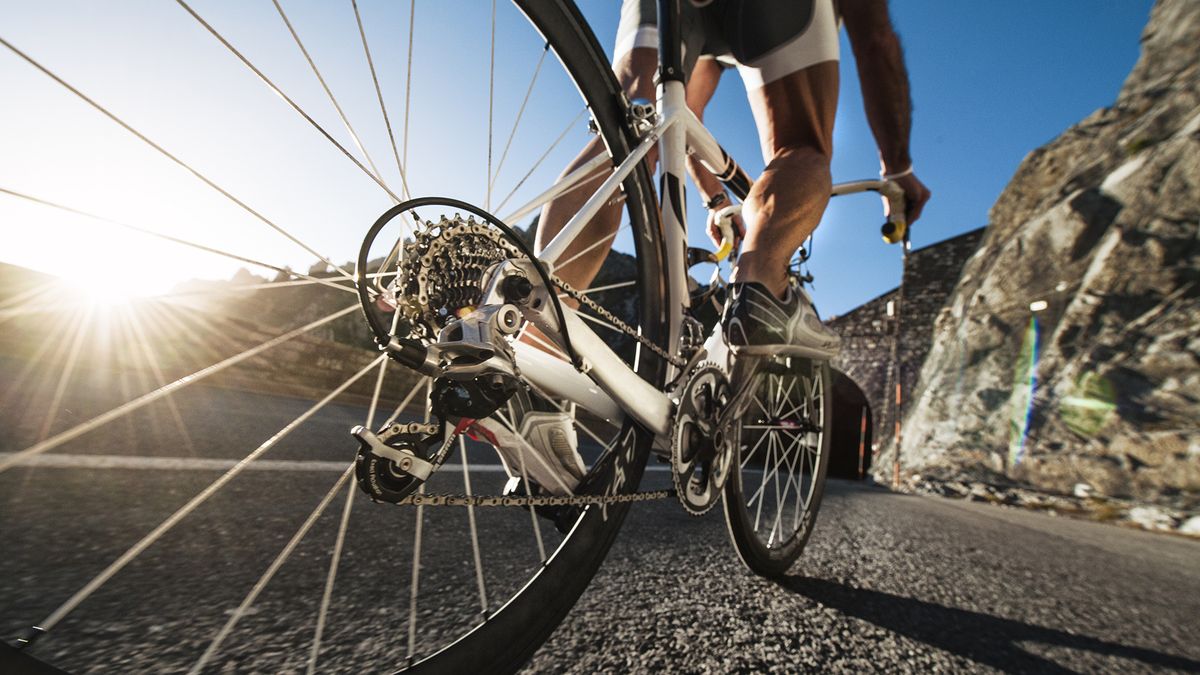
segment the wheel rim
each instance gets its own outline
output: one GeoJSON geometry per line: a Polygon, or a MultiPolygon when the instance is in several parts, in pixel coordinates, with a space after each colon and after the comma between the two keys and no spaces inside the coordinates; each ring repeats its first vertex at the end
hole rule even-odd
{"type": "MultiPolygon", "coordinates": [[[[393,583],[410,591],[414,589],[418,595],[401,598],[398,608],[389,603],[388,608],[395,614],[387,632],[407,634],[378,652],[392,665],[411,663],[444,647],[471,630],[486,616],[492,616],[542,568],[569,539],[557,535],[552,525],[523,510],[518,513],[505,513],[502,518],[521,521],[529,533],[522,570],[506,581],[486,566],[490,548],[502,562],[513,556],[507,543],[490,537],[486,530],[492,525],[498,533],[509,526],[495,523],[496,514],[457,509],[447,516],[459,521],[459,528],[472,531],[471,543],[455,549],[441,539],[430,545],[428,537],[440,531],[431,510],[414,507],[404,514],[402,524],[374,518],[377,533],[390,526],[387,537],[380,536],[358,548],[378,550],[390,541],[389,558],[410,561],[404,570],[387,573],[393,583]],[[429,606],[421,603],[422,588],[431,588],[443,598],[456,594],[462,596],[457,606],[464,611],[445,612],[431,621],[424,614],[429,606]],[[447,570],[439,577],[437,558],[471,561],[466,570],[447,570]],[[395,545],[393,539],[411,539],[410,545],[395,545]],[[457,627],[444,627],[453,619],[457,627]]],[[[496,93],[494,85],[488,87],[488,158],[477,160],[474,171],[484,176],[475,201],[503,216],[550,181],[545,178],[557,172],[584,137],[580,132],[588,112],[553,54],[542,47],[544,43],[525,22],[511,21],[517,13],[501,4],[487,22],[490,27],[510,28],[524,36],[521,44],[531,48],[514,49],[507,43],[502,51],[487,50],[514,63],[520,62],[531,76],[513,89],[516,93],[510,99],[496,93]],[[579,104],[554,125],[542,120],[536,97],[562,99],[564,91],[579,104]],[[530,129],[542,131],[547,143],[540,144],[526,140],[530,129]],[[512,126],[499,124],[499,112],[506,106],[512,126]],[[557,80],[548,70],[558,67],[557,80]]],[[[366,555],[355,546],[364,536],[355,528],[356,518],[365,505],[359,496],[357,502],[348,471],[343,471],[332,485],[324,485],[299,512],[300,520],[289,524],[289,536],[264,559],[255,561],[257,568],[267,570],[252,584],[243,584],[240,601],[217,600],[216,616],[198,622],[193,645],[202,648],[198,661],[193,653],[192,666],[195,670],[220,663],[244,646],[236,634],[236,630],[262,628],[262,622],[251,618],[258,607],[277,607],[278,600],[270,597],[271,584],[295,564],[293,554],[311,542],[315,533],[324,532],[330,552],[328,570],[318,585],[314,635],[305,643],[303,658],[289,660],[289,667],[317,667],[350,651],[330,642],[330,635],[345,636],[347,628],[334,625],[338,619],[339,594],[344,592],[346,570],[338,571],[343,559],[366,555]]],[[[400,375],[400,369],[378,356],[362,354],[340,383],[315,397],[316,402],[271,434],[266,442],[252,444],[253,450],[206,487],[177,509],[167,510],[157,526],[125,552],[52,612],[22,618],[32,622],[45,615],[42,626],[52,629],[81,605],[80,614],[86,614],[87,601],[98,588],[130,583],[126,566],[157,544],[166,533],[186,528],[193,513],[213,500],[222,499],[225,486],[236,486],[243,469],[281,445],[287,435],[314,419],[319,419],[346,394],[357,395],[365,414],[357,420],[377,428],[382,420],[407,417],[411,404],[426,395],[428,385],[424,381],[400,375]]],[[[293,109],[283,113],[293,120],[298,112],[333,145],[340,161],[346,160],[347,171],[361,176],[388,201],[419,194],[441,194],[447,191],[436,187],[440,178],[443,185],[460,188],[452,193],[461,194],[461,173],[449,182],[437,167],[416,168],[416,158],[430,154],[438,139],[422,136],[417,128],[409,128],[409,119],[419,122],[422,112],[412,101],[420,98],[421,78],[409,78],[404,97],[387,95],[387,82],[375,68],[383,65],[376,59],[362,78],[379,98],[379,114],[386,122],[388,144],[371,145],[365,124],[359,122],[354,110],[330,97],[332,106],[338,110],[335,121],[321,126],[306,111],[318,105],[311,100],[287,99],[287,92],[273,80],[271,84],[293,109]],[[345,124],[346,134],[334,133],[338,119],[345,124]],[[389,153],[396,166],[388,166],[389,153]]],[[[80,424],[71,425],[52,415],[46,417],[33,437],[15,439],[14,453],[3,460],[3,470],[20,468],[22,473],[47,470],[25,468],[39,456],[63,453],[78,453],[83,444],[108,430],[110,424],[140,411],[157,410],[173,401],[177,392],[207,377],[211,383],[224,372],[232,372],[277,347],[315,331],[337,326],[355,312],[349,306],[297,324],[291,329],[217,360],[186,382],[166,377],[170,370],[164,370],[158,387],[149,387],[142,397],[115,398],[116,405],[97,410],[80,424]]],[[[242,192],[191,164],[182,152],[174,152],[170,137],[160,140],[148,133],[142,138],[153,150],[198,175],[202,181],[247,214],[256,225],[266,225],[291,241],[280,240],[286,245],[295,245],[336,269],[334,263],[351,258],[340,250],[334,255],[323,255],[317,252],[327,250],[327,243],[310,244],[311,238],[269,215],[248,197],[243,201],[242,192]]],[[[202,28],[200,38],[213,44],[225,59],[231,52],[240,60],[238,68],[258,69],[260,75],[269,78],[273,71],[250,54],[233,52],[244,42],[237,39],[229,22],[180,3],[185,11],[180,13],[179,20],[202,28]]],[[[456,481],[458,489],[444,488],[448,491],[498,491],[495,479],[501,474],[484,466],[488,449],[465,442],[457,451],[457,473],[442,472],[427,487],[432,491],[436,482],[456,481]]],[[[288,13],[291,7],[276,5],[275,30],[286,30],[326,90],[336,93],[341,90],[329,71],[318,71],[324,62],[320,54],[303,40],[320,29],[310,18],[288,13]]],[[[352,289],[345,274],[294,273],[286,266],[239,252],[236,241],[229,240],[207,252],[279,272],[282,283],[311,284],[312,288],[338,287],[343,291],[352,289]]],[[[577,421],[581,438],[598,447],[623,442],[645,444],[645,439],[626,436],[613,429],[598,429],[589,421],[577,421]]],[[[64,86],[72,86],[70,72],[50,69],[43,64],[34,44],[26,51],[19,51],[14,62],[51,77],[64,86]]],[[[78,374],[60,360],[52,365],[58,369],[51,410],[56,413],[60,397],[70,397],[78,374]]],[[[372,60],[372,28],[368,17],[371,7],[353,8],[362,44],[356,46],[367,60],[372,60]]],[[[96,104],[90,113],[108,117],[127,130],[142,133],[135,125],[104,105],[102,90],[96,90],[91,100],[96,104]]],[[[646,301],[656,293],[651,284],[642,284],[639,310],[652,316],[643,322],[648,334],[654,332],[659,308],[646,301]]],[[[636,254],[636,247],[645,244],[628,232],[632,222],[626,214],[617,237],[617,248],[636,254]]],[[[636,279],[605,279],[613,303],[624,287],[635,285],[636,279]]],[[[8,401],[29,393],[19,386],[34,381],[30,379],[2,392],[8,401]]],[[[37,202],[39,195],[3,188],[7,197],[37,202]]],[[[87,211],[85,204],[58,199],[42,207],[56,206],[87,211]]],[[[203,444],[199,430],[188,426],[182,433],[203,444]]],[[[631,462],[644,461],[644,448],[630,455],[631,462]]],[[[643,372],[652,377],[656,366],[643,364],[643,372]]],[[[189,244],[190,238],[173,236],[176,244],[189,244]]],[[[490,80],[498,65],[494,62],[487,64],[490,80]]],[[[182,426],[188,415],[186,410],[176,414],[182,426]]],[[[345,240],[355,246],[360,231],[345,240]]],[[[644,261],[640,273],[652,279],[659,275],[647,274],[644,261]]],[[[370,219],[355,218],[364,230],[370,219]]],[[[610,329],[597,319],[601,334],[610,329]]],[[[86,333],[80,330],[76,340],[82,344],[86,333]]],[[[263,665],[268,669],[282,668],[285,664],[263,665]]],[[[605,305],[604,292],[595,296],[605,305]]],[[[254,292],[267,292],[266,285],[254,292]]],[[[4,42],[12,51],[17,46],[4,42]]],[[[348,437],[344,448],[352,447],[348,437]]],[[[400,507],[379,507],[397,511],[400,507]]]]}

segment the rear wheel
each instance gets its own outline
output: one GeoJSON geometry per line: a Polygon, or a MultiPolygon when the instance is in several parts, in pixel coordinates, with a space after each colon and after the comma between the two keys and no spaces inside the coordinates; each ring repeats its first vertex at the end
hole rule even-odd
{"type": "Polygon", "coordinates": [[[740,440],[735,451],[736,463],[725,488],[724,505],[727,525],[734,545],[744,563],[755,573],[769,577],[783,576],[800,556],[813,529],[821,501],[830,454],[831,400],[831,371],[828,363],[796,358],[781,358],[766,365],[757,373],[751,400],[741,420],[740,440]]]}
{"type": "MultiPolygon", "coordinates": [[[[45,628],[50,659],[70,669],[119,667],[131,645],[87,640],[120,619],[128,635],[147,636],[136,649],[142,667],[153,670],[372,670],[398,668],[421,672],[506,672],[518,669],[554,630],[590,582],[618,531],[629,505],[587,506],[558,524],[520,507],[368,505],[352,481],[353,440],[340,432],[341,446],[327,440],[330,426],[349,431],[349,417],[373,430],[386,423],[420,421],[429,383],[383,358],[346,319],[354,310],[338,299],[323,319],[309,307],[274,306],[294,323],[271,334],[261,294],[291,285],[344,300],[352,275],[336,263],[348,259],[371,220],[393,204],[431,195],[451,195],[519,226],[531,226],[536,209],[519,208],[555,180],[552,175],[584,141],[589,116],[607,152],[606,168],[620,163],[636,140],[628,128],[623,97],[604,52],[577,8],[570,1],[518,1],[493,13],[491,43],[439,2],[408,12],[347,41],[357,63],[370,35],[385,40],[413,16],[434,51],[410,59],[411,105],[406,85],[402,104],[383,109],[390,80],[358,82],[380,106],[365,110],[388,124],[382,149],[365,144],[342,117],[355,143],[342,145],[288,98],[287,102],[341,151],[312,171],[345,161],[353,181],[288,187],[290,216],[303,221],[309,199],[324,188],[337,216],[312,212],[327,230],[288,229],[247,206],[271,197],[237,199],[220,187],[218,193],[290,239],[320,263],[302,275],[312,259],[263,265],[241,254],[251,237],[197,249],[266,268],[281,281],[238,289],[238,320],[259,321],[250,331],[234,321],[191,329],[186,347],[218,346],[219,369],[192,367],[142,399],[116,390],[81,423],[52,416],[63,396],[85,398],[95,393],[74,381],[71,366],[45,369],[57,384],[51,416],[0,462],[5,495],[46,470],[32,461],[46,450],[109,453],[118,441],[167,453],[173,445],[156,437],[158,425],[127,426],[135,442],[103,436],[107,424],[161,400],[225,368],[240,374],[230,388],[277,393],[272,377],[296,377],[328,366],[339,379],[295,383],[286,406],[305,411],[285,424],[238,439],[232,424],[196,423],[180,435],[223,458],[246,445],[252,452],[232,463],[203,464],[209,457],[167,458],[202,471],[226,471],[198,489],[186,482],[183,507],[151,516],[150,533],[126,542],[97,566],[78,564],[69,571],[80,586],[33,588],[17,565],[25,559],[53,568],[54,558],[40,549],[51,537],[1,535],[26,547],[2,568],[14,586],[3,586],[4,620],[45,628]],[[273,347],[320,328],[323,353],[291,352],[267,376],[251,366],[274,358],[273,347]],[[324,428],[290,438],[273,472],[241,472],[314,417],[324,428]],[[169,531],[192,545],[183,566],[159,542],[169,531]],[[212,587],[175,622],[162,620],[159,612],[172,612],[211,578],[212,587]],[[134,561],[158,584],[150,593],[125,569],[134,561]],[[271,513],[269,536],[255,532],[260,521],[244,515],[271,513]],[[237,515],[229,524],[213,525],[210,520],[227,511],[237,515]],[[87,600],[103,585],[110,603],[87,600]],[[385,190],[362,199],[360,183],[385,190]],[[445,70],[424,76],[419,69],[435,62],[445,70]],[[462,63],[473,54],[484,59],[471,71],[462,63]],[[194,524],[197,509],[206,515],[207,531],[194,524]],[[244,335],[272,335],[246,346],[244,335]],[[205,562],[219,551],[233,560],[205,562]],[[325,405],[343,403],[334,417],[325,405]]],[[[623,209],[611,264],[602,269],[589,296],[655,343],[665,340],[663,252],[650,173],[642,164],[622,184],[623,209]]],[[[637,489],[653,438],[637,425],[609,426],[584,411],[545,396],[572,415],[589,473],[590,492],[629,493],[637,489]]],[[[513,468],[502,465],[489,445],[458,437],[448,462],[422,487],[423,494],[500,495],[513,468]]],[[[599,315],[586,316],[648,383],[663,386],[664,363],[599,315]]],[[[224,59],[242,66],[223,51],[240,41],[229,19],[204,18],[186,6],[177,18],[224,59]]],[[[144,350],[175,344],[176,306],[154,307],[167,318],[149,329],[144,350]]],[[[322,28],[319,14],[287,25],[296,41],[322,28]]],[[[234,412],[258,421],[269,414],[257,399],[234,412]]],[[[276,71],[252,66],[251,82],[276,71]]],[[[196,419],[184,402],[179,424],[196,419]]],[[[133,511],[133,505],[115,497],[112,507],[133,511]]],[[[90,100],[104,102],[106,93],[98,87],[90,100]]],[[[247,145],[231,155],[258,155],[247,145]]],[[[3,394],[17,400],[19,382],[3,394]]],[[[268,30],[285,30],[271,15],[268,30]]],[[[386,249],[366,258],[387,259],[386,249]]]]}

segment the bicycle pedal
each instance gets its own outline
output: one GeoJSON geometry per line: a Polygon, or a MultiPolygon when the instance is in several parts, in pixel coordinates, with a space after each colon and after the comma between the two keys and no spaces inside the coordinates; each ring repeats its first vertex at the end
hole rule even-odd
{"type": "Polygon", "coordinates": [[[791,357],[777,357],[770,357],[766,362],[761,365],[762,372],[774,375],[785,375],[793,372],[792,363],[791,357]]]}

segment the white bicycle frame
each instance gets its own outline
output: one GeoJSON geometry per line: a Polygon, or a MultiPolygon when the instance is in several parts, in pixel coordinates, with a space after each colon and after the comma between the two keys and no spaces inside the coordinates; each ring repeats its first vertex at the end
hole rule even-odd
{"type": "MultiPolygon", "coordinates": [[[[714,175],[723,175],[736,165],[686,105],[684,83],[677,81],[660,82],[656,123],[642,138],[640,143],[591,196],[537,257],[552,272],[570,246],[616,192],[621,184],[657,143],[664,186],[660,199],[664,242],[668,316],[667,344],[661,346],[670,353],[678,353],[684,314],[689,304],[686,256],[686,207],[683,194],[687,153],[693,153],[714,175]]],[[[657,434],[665,434],[670,430],[674,404],[667,394],[639,377],[571,307],[563,306],[571,346],[582,361],[582,370],[522,341],[516,344],[517,364],[524,376],[545,394],[568,400],[615,425],[626,413],[657,434]]],[[[602,153],[502,220],[513,223],[566,192],[608,162],[608,156],[602,153]]],[[[885,193],[890,184],[880,180],[864,180],[834,185],[833,196],[870,191],[885,193]]]]}

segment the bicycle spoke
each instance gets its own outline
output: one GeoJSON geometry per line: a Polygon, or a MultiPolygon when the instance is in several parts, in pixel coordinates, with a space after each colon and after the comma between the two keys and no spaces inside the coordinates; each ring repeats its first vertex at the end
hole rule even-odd
{"type": "Polygon", "coordinates": [[[517,341],[522,341],[526,338],[543,347],[549,352],[565,361],[571,360],[560,347],[552,343],[530,330],[531,324],[527,324],[520,335],[517,341]]]}
{"type": "Polygon", "coordinates": [[[175,381],[137,398],[21,451],[16,452],[0,462],[0,473],[25,460],[69,441],[173,393],[267,350],[357,310],[359,306],[355,304],[263,343],[175,381]]]}
{"type": "Polygon", "coordinates": [[[252,208],[203,174],[125,122],[114,114],[1,37],[0,43],[14,53],[126,130],[227,198],[244,210],[311,254],[334,269],[340,271],[346,278],[351,276],[325,257],[252,208]]]}
{"type": "Polygon", "coordinates": [[[322,515],[336,494],[347,481],[355,467],[351,464],[347,467],[333,487],[329,490],[262,575],[214,638],[205,651],[189,671],[191,675],[198,675],[217,652],[222,644],[274,576],[291,555],[298,544],[302,541],[318,518],[322,515]]]}
{"type": "MultiPolygon", "coordinates": [[[[158,357],[152,348],[152,342],[148,337],[142,321],[137,312],[131,311],[126,311],[125,316],[134,335],[133,343],[139,350],[145,363],[149,366],[154,377],[154,387],[160,387],[167,384],[168,380],[161,367],[158,357]]],[[[175,401],[171,398],[166,398],[165,402],[188,452],[194,452],[194,445],[175,401]]]]}
{"type": "Polygon", "coordinates": [[[491,204],[492,184],[493,134],[494,108],[495,74],[496,11],[497,7],[496,0],[492,0],[491,17],[489,79],[487,137],[487,163],[485,176],[487,180],[485,203],[484,209],[490,211],[491,204]]]}
{"type": "Polygon", "coordinates": [[[767,543],[768,549],[776,540],[776,535],[778,524],[778,505],[780,501],[779,470],[787,459],[781,442],[776,439],[778,450],[778,461],[775,469],[772,473],[773,477],[772,484],[773,482],[777,511],[776,518],[771,528],[767,543]]]}
{"type": "MultiPolygon", "coordinates": [[[[256,459],[279,442],[354,383],[387,356],[380,355],[291,422],[282,428],[189,501],[129,549],[38,625],[42,633],[49,632],[63,618],[151,545],[240,473],[256,459]]],[[[6,464],[12,464],[11,456],[6,464]]]]}
{"type": "Polygon", "coordinates": [[[518,128],[547,55],[549,51],[550,45],[546,43],[536,65],[524,97],[520,105],[511,131],[507,139],[494,173],[490,177],[489,189],[494,185],[502,169],[518,128]]]}
{"type": "Polygon", "coordinates": [[[798,446],[799,440],[797,439],[784,452],[784,459],[788,470],[785,475],[782,495],[778,495],[778,481],[777,486],[778,503],[777,504],[775,522],[773,527],[773,531],[779,531],[781,519],[794,478],[795,467],[799,460],[799,457],[792,457],[789,461],[789,455],[792,448],[798,446]]]}
{"type": "Polygon", "coordinates": [[[408,166],[408,146],[410,113],[413,48],[415,32],[415,0],[410,1],[410,16],[406,70],[405,102],[401,165],[408,166]]]}
{"type": "Polygon", "coordinates": [[[774,443],[772,439],[768,437],[767,450],[767,456],[764,460],[763,474],[759,488],[747,503],[747,508],[757,500],[754,526],[754,530],[757,532],[759,528],[764,495],[768,477],[770,473],[769,465],[771,460],[774,456],[774,443]]]}
{"type": "Polygon", "coordinates": [[[616,238],[619,233],[628,227],[628,223],[620,227],[610,235],[600,239],[576,253],[566,260],[555,264],[555,270],[559,270],[563,269],[583,256],[601,246],[610,246],[612,241],[616,238]]]}
{"type": "Polygon", "coordinates": [[[623,336],[626,335],[625,331],[621,329],[609,322],[581,311],[577,311],[576,315],[585,320],[607,328],[623,336]]]}
{"type": "Polygon", "coordinates": [[[633,286],[639,283],[635,280],[631,280],[629,281],[619,282],[591,288],[581,291],[582,294],[587,295],[611,290],[633,286]]]}
{"type": "MultiPolygon", "coordinates": [[[[540,166],[543,162],[564,139],[588,110],[585,106],[568,124],[559,135],[543,153],[515,186],[494,210],[501,211],[508,202],[540,166]]],[[[524,209],[503,219],[506,222],[511,223],[524,215],[524,209]]],[[[578,187],[582,182],[575,184],[572,189],[578,187]]]]}
{"type": "MultiPolygon", "coordinates": [[[[546,556],[536,509],[532,507],[528,509],[537,546],[540,562],[545,562],[546,556]]],[[[527,489],[530,485],[527,473],[525,468],[524,453],[518,454],[520,475],[527,489]]]]}
{"type": "Polygon", "coordinates": [[[344,546],[346,533],[357,487],[354,482],[350,482],[347,487],[347,496],[341,516],[333,550],[331,556],[330,564],[319,610],[306,673],[310,675],[315,673],[328,612],[332,599],[332,593],[344,546]]]}
{"type": "MultiPolygon", "coordinates": [[[[317,79],[339,116],[355,145],[366,160],[371,170],[372,175],[378,180],[383,179],[376,165],[357,134],[315,63],[287,16],[278,0],[271,0],[288,30],[317,79]]],[[[357,5],[355,3],[355,13],[357,18],[357,5]]]]}
{"type": "Polygon", "coordinates": [[[351,3],[365,54],[390,143],[401,180],[401,186],[405,198],[410,200],[411,194],[408,184],[405,170],[398,151],[390,119],[386,107],[363,25],[360,12],[356,0],[351,0],[351,3]]]}
{"type": "MultiPolygon", "coordinates": [[[[429,386],[432,382],[432,378],[427,377],[419,378],[413,387],[397,406],[381,427],[385,427],[389,426],[402,414],[404,410],[414,397],[423,384],[429,386]]],[[[428,423],[428,410],[427,408],[425,422],[428,423]]]]}
{"type": "MultiPolygon", "coordinates": [[[[740,466],[744,469],[747,464],[753,456],[756,451],[760,448],[763,442],[770,435],[767,433],[762,433],[749,452],[745,453],[740,466]]],[[[764,472],[765,470],[765,463],[764,465],[764,472]]]]}
{"type": "MultiPolygon", "coordinates": [[[[478,589],[481,610],[481,614],[486,615],[488,607],[478,538],[474,508],[472,504],[468,502],[467,509],[469,527],[471,538],[476,580],[478,589]]],[[[469,473],[470,472],[464,436],[459,435],[459,449],[462,460],[461,464],[465,491],[468,497],[472,496],[472,492],[469,473]]]]}
{"type": "Polygon", "coordinates": [[[282,99],[339,150],[366,175],[370,178],[397,203],[402,201],[390,188],[387,184],[374,174],[327,131],[301,108],[277,86],[260,70],[255,66],[192,8],[183,0],[175,1],[192,16],[211,34],[232,53],[278,96],[282,99]]]}
{"type": "MultiPolygon", "coordinates": [[[[417,609],[418,602],[423,518],[423,504],[418,504],[416,508],[416,521],[414,535],[414,542],[410,581],[410,604],[408,620],[408,641],[406,658],[411,662],[415,654],[417,609]]],[[[421,495],[425,495],[425,486],[423,482],[419,487],[417,493],[421,495]]]]}

